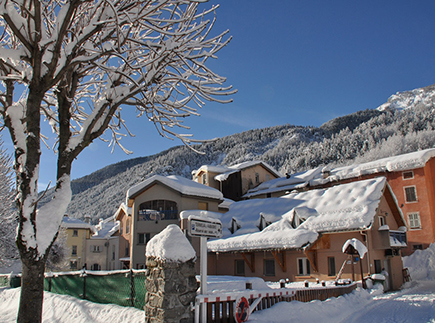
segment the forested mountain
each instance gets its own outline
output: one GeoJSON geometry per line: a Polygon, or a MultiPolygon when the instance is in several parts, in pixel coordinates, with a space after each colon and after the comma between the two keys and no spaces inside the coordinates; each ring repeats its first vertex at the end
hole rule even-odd
{"type": "MultiPolygon", "coordinates": [[[[132,159],[114,164],[72,182],[74,195],[68,211],[70,216],[82,218],[88,213],[94,219],[111,217],[125,198],[125,194],[128,188],[154,174],[168,175],[173,174],[191,178],[191,171],[204,164],[229,165],[251,160],[262,160],[268,163],[284,174],[288,172],[292,173],[327,164],[339,165],[363,162],[428,148],[435,147],[435,112],[434,107],[435,85],[423,88],[394,94],[389,98],[388,102],[377,109],[361,111],[332,120],[319,127],[302,127],[289,124],[261,129],[252,130],[221,138],[213,142],[195,146],[205,154],[200,155],[183,146],[175,147],[152,156],[132,159]]],[[[50,198],[50,193],[45,198],[50,198]]]]}

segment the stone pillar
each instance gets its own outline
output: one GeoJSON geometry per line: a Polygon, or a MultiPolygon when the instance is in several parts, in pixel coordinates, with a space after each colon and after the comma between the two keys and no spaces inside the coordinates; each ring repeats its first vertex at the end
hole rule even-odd
{"type": "Polygon", "coordinates": [[[195,265],[196,257],[193,249],[179,228],[174,225],[176,228],[172,227],[168,233],[166,229],[149,241],[147,245],[147,259],[146,263],[148,272],[145,284],[147,293],[145,300],[145,321],[148,323],[186,323],[194,321],[194,313],[192,310],[195,304],[197,285],[195,274],[195,265]]]}

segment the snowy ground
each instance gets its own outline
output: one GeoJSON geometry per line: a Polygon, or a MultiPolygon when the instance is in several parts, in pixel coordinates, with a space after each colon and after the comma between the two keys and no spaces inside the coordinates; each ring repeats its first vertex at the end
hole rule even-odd
{"type": "MultiPolygon", "coordinates": [[[[323,302],[315,301],[308,303],[294,302],[277,304],[269,309],[254,313],[249,317],[249,322],[288,322],[291,316],[292,321],[300,323],[309,322],[336,323],[340,322],[353,323],[374,322],[378,323],[405,322],[435,322],[435,281],[426,281],[412,282],[411,286],[400,291],[373,296],[367,291],[359,289],[348,295],[327,300],[323,302]]],[[[70,296],[58,295],[46,292],[44,302],[44,310],[43,323],[71,323],[86,322],[103,323],[132,322],[144,322],[144,312],[133,308],[127,308],[115,305],[104,305],[76,299],[70,296]]],[[[0,289],[0,319],[2,323],[11,323],[16,321],[20,288],[14,289],[0,289]]]]}
{"type": "MultiPolygon", "coordinates": [[[[405,286],[402,290],[383,294],[376,290],[369,291],[358,288],[353,293],[321,302],[315,301],[308,303],[294,302],[277,304],[269,309],[254,313],[249,317],[249,322],[279,323],[291,321],[301,323],[305,322],[340,323],[357,323],[428,322],[435,323],[435,243],[426,250],[416,252],[411,256],[404,259],[404,265],[410,269],[413,281],[405,286]]],[[[43,323],[89,323],[144,322],[144,312],[137,309],[118,306],[97,304],[67,296],[45,292],[43,319],[43,323]]],[[[5,323],[11,323],[16,321],[20,289],[0,288],[0,322],[5,323]]]]}

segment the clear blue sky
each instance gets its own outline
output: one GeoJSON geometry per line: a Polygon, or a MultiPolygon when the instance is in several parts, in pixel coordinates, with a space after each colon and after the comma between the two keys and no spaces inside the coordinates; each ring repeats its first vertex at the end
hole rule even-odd
{"type": "MultiPolygon", "coordinates": [[[[228,29],[233,38],[230,44],[219,53],[219,59],[209,62],[215,71],[228,78],[228,83],[239,89],[232,104],[208,104],[200,111],[203,116],[187,118],[186,122],[197,139],[207,139],[224,136],[252,129],[284,124],[307,125],[319,126],[330,119],[360,110],[375,108],[385,102],[391,94],[429,85],[435,83],[435,0],[399,1],[379,1],[317,0],[313,1],[267,0],[214,0],[204,6],[221,3],[217,13],[216,33],[228,29]]],[[[73,178],[81,177],[110,164],[130,158],[150,155],[182,143],[161,138],[146,118],[136,119],[132,113],[127,119],[136,138],[125,138],[124,145],[135,153],[127,157],[118,147],[112,155],[106,143],[98,140],[85,150],[73,164],[73,178]]],[[[44,163],[41,167],[40,187],[55,179],[55,159],[46,156],[53,153],[44,148],[43,153],[44,163]]]]}

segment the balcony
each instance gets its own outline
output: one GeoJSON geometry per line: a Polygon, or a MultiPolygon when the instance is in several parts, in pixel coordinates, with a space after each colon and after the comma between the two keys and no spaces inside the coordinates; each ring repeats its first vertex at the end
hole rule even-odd
{"type": "Polygon", "coordinates": [[[407,246],[407,237],[406,232],[402,231],[397,231],[389,230],[389,234],[390,246],[392,248],[406,248],[407,246]]]}
{"type": "Polygon", "coordinates": [[[406,231],[402,230],[390,230],[387,224],[379,228],[378,234],[374,239],[375,244],[375,248],[380,249],[401,249],[407,247],[407,236],[406,231]]]}

